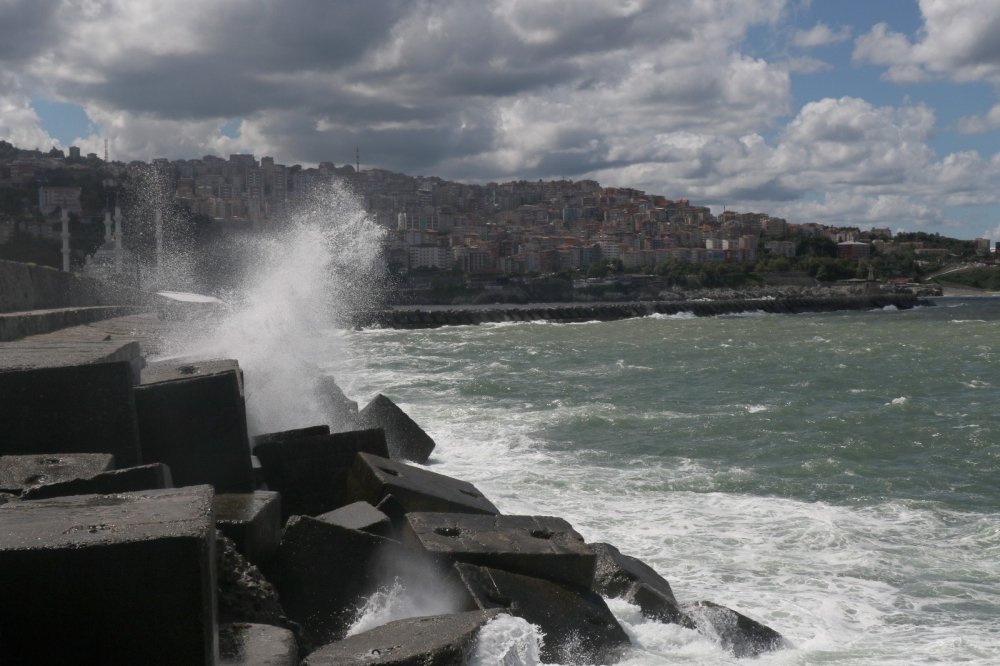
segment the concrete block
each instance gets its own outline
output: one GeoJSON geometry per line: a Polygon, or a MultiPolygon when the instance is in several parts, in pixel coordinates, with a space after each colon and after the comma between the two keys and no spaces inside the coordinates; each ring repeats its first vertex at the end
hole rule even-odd
{"type": "Polygon", "coordinates": [[[316,515],[330,511],[347,503],[341,500],[348,475],[358,452],[367,452],[385,454],[387,449],[383,432],[379,430],[368,430],[300,438],[257,444],[253,452],[261,461],[264,481],[269,489],[279,491],[282,496],[282,511],[285,519],[292,515],[316,515]]]}
{"type": "Polygon", "coordinates": [[[590,587],[594,575],[595,556],[579,534],[562,518],[543,516],[494,515],[414,512],[407,514],[401,541],[433,556],[453,562],[461,562],[491,567],[579,587],[590,587]]]}
{"type": "Polygon", "coordinates": [[[750,618],[724,606],[707,601],[681,605],[681,609],[692,622],[700,633],[719,642],[722,647],[730,651],[738,658],[753,657],[785,647],[789,644],[780,633],[750,618]]]}
{"type": "Polygon", "coordinates": [[[360,429],[370,429],[378,426],[359,426],[358,421],[358,403],[348,398],[336,382],[333,377],[325,376],[319,379],[317,390],[320,398],[323,402],[330,423],[334,426],[334,430],[339,432],[360,429]]]}
{"type": "Polygon", "coordinates": [[[605,597],[622,598],[639,605],[644,616],[663,622],[674,623],[685,623],[685,619],[679,608],[668,581],[643,562],[633,557],[625,555],[612,545],[604,543],[596,543],[589,545],[597,556],[594,578],[592,589],[605,597]]]}
{"type": "Polygon", "coordinates": [[[601,597],[590,589],[570,587],[541,579],[491,568],[459,563],[454,569],[479,609],[499,608],[538,626],[544,634],[541,656],[544,663],[570,663],[603,664],[614,663],[631,642],[601,597]]]}
{"type": "Polygon", "coordinates": [[[280,540],[282,523],[280,493],[272,491],[256,491],[252,493],[238,494],[216,494],[214,501],[215,518],[218,529],[235,543],[237,548],[247,559],[256,564],[266,564],[273,555],[280,540]]]}
{"type": "Polygon", "coordinates": [[[418,556],[400,544],[371,534],[334,525],[306,516],[293,516],[288,522],[274,560],[272,579],[276,587],[287,616],[302,627],[305,642],[315,647],[343,638],[363,601],[382,585],[391,584],[397,575],[392,564],[418,556]]]}
{"type": "Polygon", "coordinates": [[[105,471],[88,478],[79,478],[28,488],[20,497],[25,500],[33,500],[74,495],[99,494],[110,494],[165,489],[173,487],[170,469],[161,462],[121,469],[105,471]]]}
{"type": "Polygon", "coordinates": [[[217,653],[215,589],[215,533],[210,486],[110,495],[86,495],[0,505],[0,588],[5,596],[0,608],[0,663],[215,664],[217,653]]]}
{"type": "Polygon", "coordinates": [[[410,666],[415,665],[446,666],[467,664],[472,656],[478,632],[484,625],[499,614],[498,610],[478,610],[458,614],[418,617],[391,622],[371,630],[322,647],[308,656],[303,662],[303,666],[410,666]]]}
{"type": "Polygon", "coordinates": [[[409,460],[420,463],[425,463],[435,447],[435,442],[402,410],[384,395],[379,394],[362,410],[358,413],[358,428],[382,428],[385,432],[389,450],[389,457],[398,460],[409,460]]]}
{"type": "Polygon", "coordinates": [[[162,462],[170,467],[176,486],[212,484],[218,493],[252,492],[255,487],[251,464],[241,372],[235,360],[220,361],[175,361],[153,364],[143,372],[143,384],[135,389],[136,403],[144,462],[162,462]]]}
{"type": "Polygon", "coordinates": [[[18,455],[0,456],[0,492],[18,493],[35,486],[89,477],[114,467],[114,455],[99,453],[65,454],[55,453],[43,455],[18,455]]]}
{"type": "Polygon", "coordinates": [[[281,442],[286,440],[307,437],[326,435],[330,434],[330,426],[323,424],[277,432],[254,435],[251,439],[253,448],[259,444],[277,442],[281,442]]]}
{"type": "Polygon", "coordinates": [[[293,633],[287,629],[269,625],[250,623],[233,623],[220,626],[220,665],[225,666],[295,666],[299,664],[297,644],[293,633]]]}
{"type": "Polygon", "coordinates": [[[27,339],[9,343],[0,343],[0,428],[0,454],[111,453],[120,466],[140,464],[140,454],[133,387],[137,380],[134,364],[142,361],[136,343],[36,344],[27,339]]]}
{"type": "Polygon", "coordinates": [[[361,453],[355,459],[346,486],[343,502],[365,501],[377,506],[385,496],[391,494],[406,512],[430,511],[491,514],[500,514],[499,510],[471,483],[456,479],[382,457],[361,453]]]}
{"type": "Polygon", "coordinates": [[[325,522],[347,528],[359,530],[386,537],[392,537],[392,526],[388,516],[367,502],[360,501],[342,507],[333,511],[318,515],[316,518],[325,522]]]}

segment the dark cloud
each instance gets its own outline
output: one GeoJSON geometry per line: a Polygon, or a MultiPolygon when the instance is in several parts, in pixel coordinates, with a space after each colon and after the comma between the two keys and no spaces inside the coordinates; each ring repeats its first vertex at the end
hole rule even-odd
{"type": "Polygon", "coordinates": [[[0,62],[15,64],[28,60],[37,54],[45,50],[50,42],[62,36],[56,26],[56,11],[59,5],[59,0],[0,0],[0,62]]]}

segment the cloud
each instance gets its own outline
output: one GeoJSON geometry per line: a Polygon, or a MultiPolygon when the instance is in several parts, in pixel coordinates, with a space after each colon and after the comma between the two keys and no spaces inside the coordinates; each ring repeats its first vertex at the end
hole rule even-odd
{"type": "Polygon", "coordinates": [[[934,77],[947,77],[959,82],[985,81],[1000,86],[1000,41],[995,38],[1000,32],[1000,17],[995,0],[920,0],[919,5],[924,23],[915,41],[890,29],[886,23],[877,24],[867,33],[857,38],[853,56],[856,63],[869,63],[888,67],[883,78],[897,82],[918,82],[934,77]]]}
{"type": "Polygon", "coordinates": [[[793,34],[792,41],[795,46],[801,48],[812,48],[847,41],[851,38],[851,28],[848,26],[841,26],[835,31],[823,22],[819,22],[812,28],[808,30],[798,30],[793,34]]]}

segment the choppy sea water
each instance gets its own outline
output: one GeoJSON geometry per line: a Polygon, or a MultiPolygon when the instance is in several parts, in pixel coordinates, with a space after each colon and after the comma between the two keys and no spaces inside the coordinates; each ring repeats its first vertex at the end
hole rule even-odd
{"type": "MultiPolygon", "coordinates": [[[[607,541],[650,564],[669,580],[679,601],[711,600],[742,612],[780,631],[795,647],[754,660],[757,664],[1000,664],[1000,299],[940,299],[937,306],[911,310],[701,318],[677,316],[582,324],[520,323],[418,330],[326,331],[320,351],[324,367],[361,404],[382,391],[412,415],[439,443],[429,468],[476,483],[504,512],[564,516],[589,541],[607,541]]],[[[610,604],[635,644],[624,663],[634,665],[740,663],[695,631],[645,620],[627,603],[611,600],[610,604]]],[[[496,627],[490,640],[520,641],[521,664],[533,660],[522,625],[496,627]]]]}

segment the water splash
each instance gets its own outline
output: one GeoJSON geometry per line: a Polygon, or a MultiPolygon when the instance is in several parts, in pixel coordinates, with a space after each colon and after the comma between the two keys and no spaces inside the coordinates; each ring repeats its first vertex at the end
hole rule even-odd
{"type": "MultiPolygon", "coordinates": [[[[246,234],[234,240],[230,259],[235,261],[236,285],[220,295],[227,304],[221,316],[198,331],[187,330],[165,344],[168,355],[237,359],[246,376],[248,423],[251,433],[281,430],[330,421],[328,399],[319,391],[324,353],[330,353],[329,329],[347,325],[353,312],[374,306],[382,292],[381,249],[385,231],[370,219],[359,200],[337,182],[313,189],[307,199],[280,228],[267,233],[246,234]]],[[[334,353],[350,353],[341,347],[334,353]]]]}
{"type": "Polygon", "coordinates": [[[498,616],[489,622],[479,631],[474,651],[470,661],[470,666],[536,666],[542,663],[539,655],[543,636],[539,628],[523,619],[505,614],[498,616]]]}

